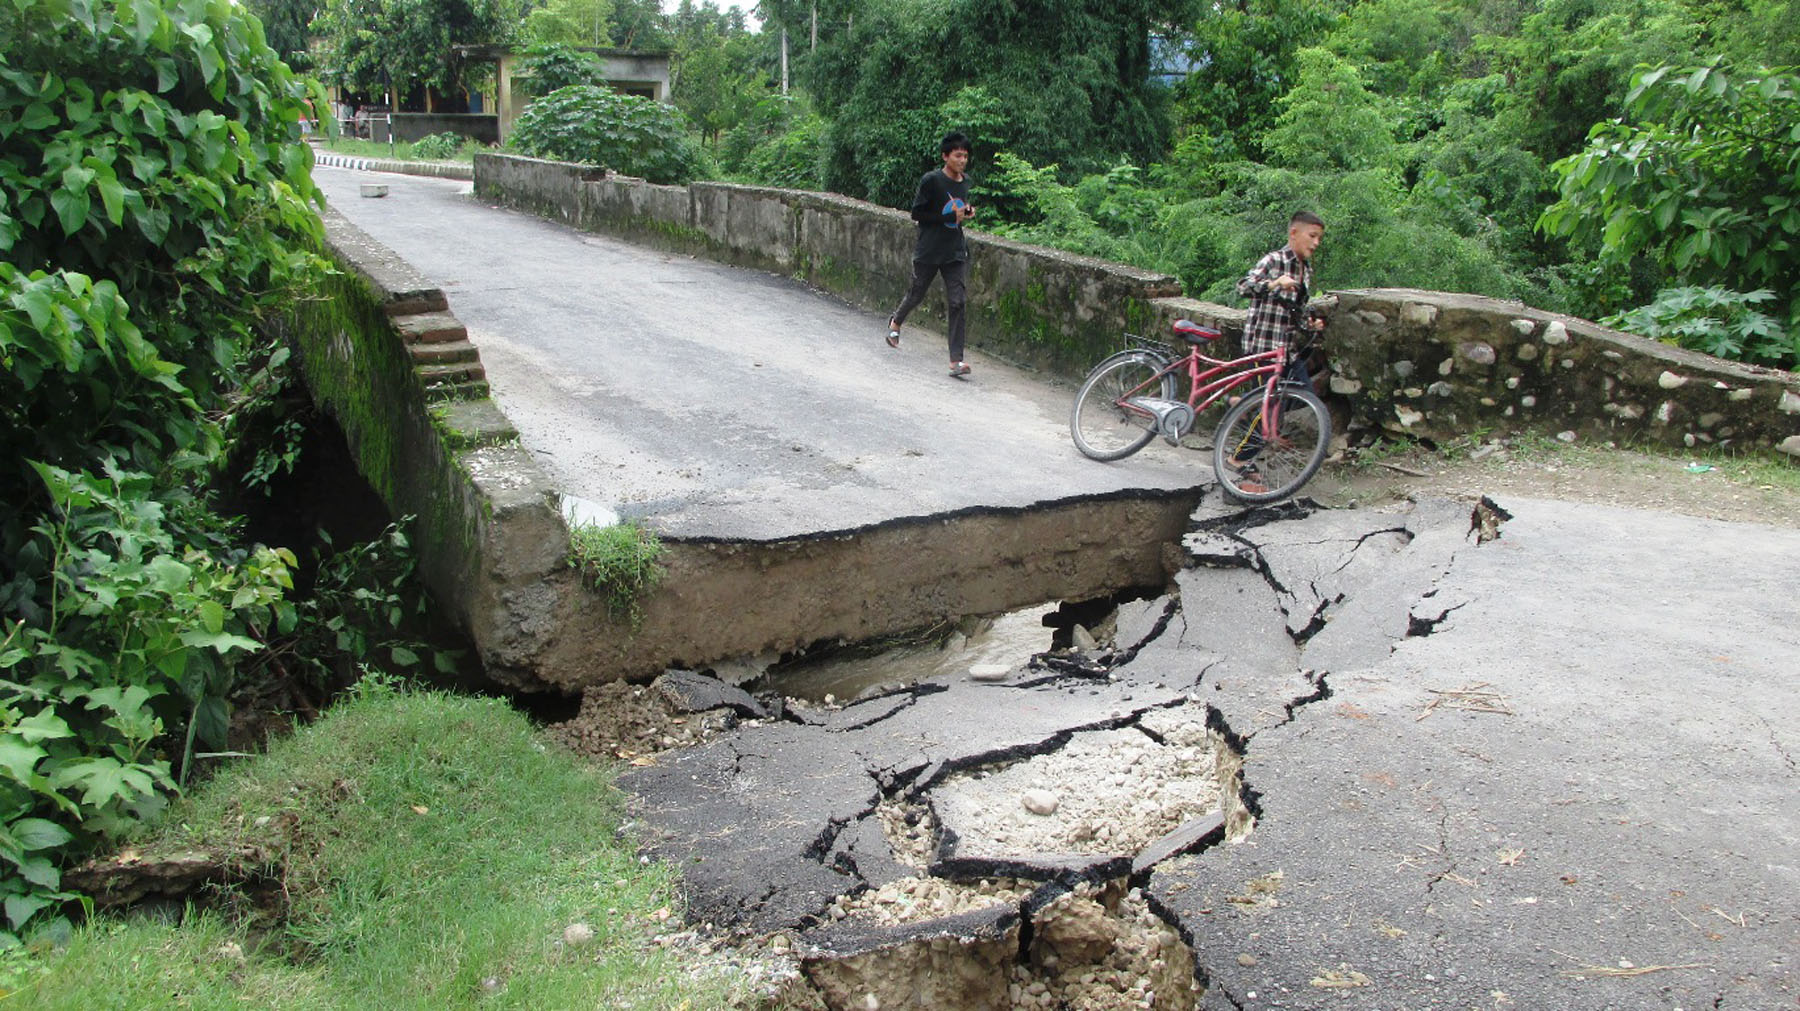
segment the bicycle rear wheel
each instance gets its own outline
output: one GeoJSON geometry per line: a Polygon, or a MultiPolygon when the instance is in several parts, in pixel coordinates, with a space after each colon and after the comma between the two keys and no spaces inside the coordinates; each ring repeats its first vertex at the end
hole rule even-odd
{"type": "Polygon", "coordinates": [[[1130,406],[1127,397],[1154,397],[1173,400],[1176,396],[1176,380],[1172,374],[1157,379],[1157,375],[1169,362],[1148,351],[1120,353],[1102,362],[1091,371],[1077,393],[1070,419],[1071,436],[1078,450],[1090,458],[1105,461],[1122,459],[1144,447],[1156,434],[1156,416],[1148,410],[1130,406]]]}
{"type": "Polygon", "coordinates": [[[1263,411],[1268,394],[1250,395],[1228,410],[1215,433],[1213,465],[1221,487],[1231,496],[1247,503],[1272,502],[1291,496],[1318,471],[1327,453],[1331,435],[1330,415],[1324,403],[1309,389],[1292,383],[1278,386],[1268,412],[1263,411]]]}

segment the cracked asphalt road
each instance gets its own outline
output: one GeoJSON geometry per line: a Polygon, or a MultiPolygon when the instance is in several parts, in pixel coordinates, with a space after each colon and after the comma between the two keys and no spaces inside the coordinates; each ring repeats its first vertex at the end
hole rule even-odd
{"type": "MultiPolygon", "coordinates": [[[[1800,710],[1799,531],[1568,503],[1506,499],[1499,539],[1477,542],[1469,503],[1428,501],[1399,512],[1286,509],[1197,514],[1173,596],[1124,610],[1110,671],[1097,677],[1018,667],[1010,683],[938,682],[799,721],[749,726],[626,775],[651,849],[685,868],[692,917],[744,930],[844,934],[822,918],[832,898],[915,873],[891,853],[876,811],[883,802],[929,802],[961,772],[1056,751],[1081,731],[1139,725],[1155,712],[1202,711],[1218,731],[1243,745],[1243,796],[1256,825],[1235,843],[1215,833],[1134,879],[1192,946],[1207,1008],[1776,1008],[1800,1006],[1800,807],[1800,710]]],[[[1114,875],[1132,853],[1019,854],[1004,867],[959,865],[950,845],[937,851],[940,875],[1005,871],[1043,878],[1114,875]]],[[[1061,790],[1114,789],[1100,780],[1054,785],[1061,790]]]]}

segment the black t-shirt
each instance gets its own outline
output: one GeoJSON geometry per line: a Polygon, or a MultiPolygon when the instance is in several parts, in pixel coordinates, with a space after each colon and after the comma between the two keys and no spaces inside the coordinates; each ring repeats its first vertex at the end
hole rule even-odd
{"type": "Polygon", "coordinates": [[[969,181],[966,173],[960,181],[951,179],[940,169],[926,173],[922,178],[911,209],[911,217],[920,224],[914,259],[920,262],[938,264],[960,261],[968,258],[967,244],[962,227],[956,222],[955,207],[967,205],[969,193],[969,181]]]}

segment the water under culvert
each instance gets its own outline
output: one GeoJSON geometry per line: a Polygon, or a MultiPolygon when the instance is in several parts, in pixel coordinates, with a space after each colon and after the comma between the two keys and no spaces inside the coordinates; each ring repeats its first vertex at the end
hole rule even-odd
{"type": "Polygon", "coordinates": [[[771,666],[766,674],[743,687],[755,693],[770,692],[815,703],[846,702],[929,681],[967,677],[973,668],[995,666],[1015,667],[1028,657],[1052,649],[1055,628],[1048,622],[1060,608],[1053,602],[988,618],[967,619],[878,643],[865,643],[839,649],[815,650],[771,666]]]}

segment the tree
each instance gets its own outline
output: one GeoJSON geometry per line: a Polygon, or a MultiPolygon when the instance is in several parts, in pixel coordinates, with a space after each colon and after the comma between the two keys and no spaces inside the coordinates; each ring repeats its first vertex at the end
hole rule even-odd
{"type": "Polygon", "coordinates": [[[551,0],[546,5],[529,11],[522,32],[525,41],[532,43],[603,47],[611,44],[612,23],[615,13],[614,0],[551,0]]]}
{"type": "Polygon", "coordinates": [[[658,183],[686,183],[698,174],[700,162],[681,113],[665,104],[634,95],[624,95],[602,86],[576,85],[558,90],[529,104],[516,123],[509,145],[527,155],[601,166],[658,183]]]}
{"type": "Polygon", "coordinates": [[[1242,0],[1236,3],[1207,5],[1187,36],[1187,48],[1193,68],[1178,87],[1181,132],[1190,136],[1189,150],[1203,149],[1209,158],[1224,161],[1262,158],[1260,139],[1277,115],[1276,102],[1294,80],[1294,55],[1301,49],[1318,44],[1338,18],[1337,7],[1329,0],[1242,0]]]}
{"type": "Polygon", "coordinates": [[[324,7],[324,0],[247,0],[246,7],[262,21],[267,43],[292,70],[306,72],[314,69],[310,50],[311,24],[324,7]]]}
{"type": "Polygon", "coordinates": [[[722,10],[713,0],[682,0],[669,20],[675,46],[671,78],[671,93],[674,103],[687,114],[710,144],[716,145],[721,135],[741,122],[768,91],[769,79],[762,69],[762,40],[746,30],[741,10],[722,10]]]}
{"type": "Polygon", "coordinates": [[[521,62],[519,78],[535,97],[575,85],[595,85],[604,83],[604,66],[594,55],[560,43],[549,43],[531,46],[521,62]]]}
{"type": "Polygon", "coordinates": [[[449,93],[462,87],[465,67],[453,46],[505,44],[517,22],[516,0],[327,0],[326,10],[314,23],[326,39],[325,76],[352,89],[404,96],[414,85],[449,93]]]}
{"type": "Polygon", "coordinates": [[[1524,18],[1516,35],[1480,37],[1471,47],[1470,58],[1486,62],[1490,70],[1506,75],[1509,86],[1497,101],[1495,113],[1500,135],[1549,162],[1579,149],[1591,125],[1611,115],[1621,105],[1636,66],[1701,60],[1704,29],[1682,0],[1547,0],[1539,10],[1524,18]]]}
{"type": "Polygon", "coordinates": [[[1058,0],[1026,6],[1007,0],[880,0],[854,11],[853,27],[835,37],[824,36],[803,67],[803,79],[821,111],[830,121],[826,183],[834,190],[898,206],[910,197],[921,171],[936,162],[936,141],[947,129],[965,129],[975,138],[977,162],[1004,148],[1036,164],[1059,163],[1067,172],[1101,171],[1123,155],[1144,161],[1159,155],[1168,137],[1166,103],[1150,81],[1150,34],[1186,17],[1188,0],[1058,0]]]}
{"type": "Polygon", "coordinates": [[[1264,134],[1263,143],[1271,164],[1305,170],[1353,171],[1367,169],[1397,171],[1398,154],[1393,132],[1395,117],[1364,88],[1358,71],[1325,49],[1310,48],[1296,54],[1297,84],[1277,102],[1281,111],[1273,126],[1264,134]]]}
{"type": "Polygon", "coordinates": [[[1715,284],[1738,293],[1770,288],[1782,302],[1792,330],[1800,321],[1800,97],[1800,78],[1791,73],[1761,72],[1739,75],[1717,64],[1694,68],[1661,67],[1636,74],[1625,102],[1625,117],[1595,125],[1584,150],[1552,165],[1559,181],[1559,198],[1539,220],[1548,233],[1599,242],[1604,263],[1622,264],[1640,257],[1649,260],[1669,279],[1685,284],[1715,284]]]}

